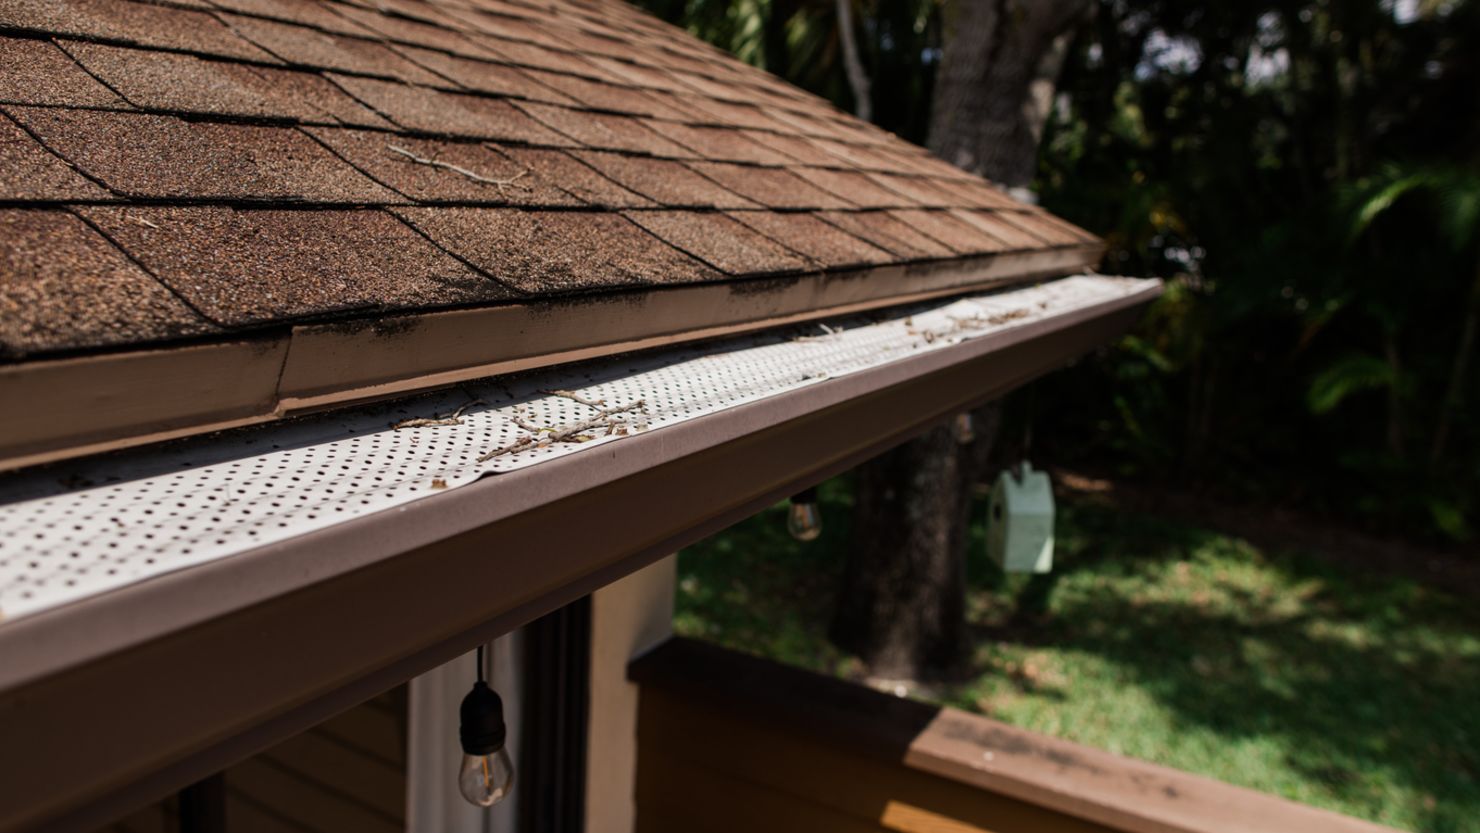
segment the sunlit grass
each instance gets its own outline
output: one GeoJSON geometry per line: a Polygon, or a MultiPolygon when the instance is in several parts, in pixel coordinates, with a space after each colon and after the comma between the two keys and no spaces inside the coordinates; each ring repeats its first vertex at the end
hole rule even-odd
{"type": "MultiPolygon", "coordinates": [[[[1033,729],[1402,828],[1426,831],[1480,831],[1480,618],[1475,605],[1412,582],[1361,575],[1300,554],[1270,552],[1213,532],[1084,503],[1060,506],[1056,571],[1045,580],[1002,576],[984,560],[980,529],[974,530],[970,610],[979,638],[969,671],[959,681],[922,687],[922,696],[1033,729]]],[[[800,545],[786,535],[783,510],[775,507],[681,555],[677,623],[678,632],[828,673],[857,675],[859,663],[830,645],[824,636],[847,543],[849,496],[846,482],[834,481],[821,490],[827,528],[820,541],[800,545]]]]}

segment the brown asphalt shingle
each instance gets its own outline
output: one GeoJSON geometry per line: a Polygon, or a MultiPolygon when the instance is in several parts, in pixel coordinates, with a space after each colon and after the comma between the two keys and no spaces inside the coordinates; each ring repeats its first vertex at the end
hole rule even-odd
{"type": "Polygon", "coordinates": [[[108,198],[108,192],[84,177],[64,161],[48,151],[10,119],[0,115],[0,199],[56,201],[108,198]]]}
{"type": "Polygon", "coordinates": [[[692,152],[664,138],[650,126],[655,124],[632,116],[598,113],[563,107],[521,101],[517,106],[543,124],[570,138],[572,144],[596,149],[625,151],[677,158],[693,158],[692,152]]]}
{"type": "Polygon", "coordinates": [[[686,122],[693,124],[722,125],[743,128],[772,131],[783,134],[791,132],[788,126],[766,115],[760,108],[749,105],[704,98],[694,94],[666,94],[656,91],[650,94],[668,103],[674,108],[686,114],[686,122]]]}
{"type": "Polygon", "coordinates": [[[998,212],[1002,220],[1026,231],[1052,246],[1066,246],[1090,242],[1092,240],[1086,233],[1063,221],[1053,218],[1042,212],[1005,212],[998,212]]]}
{"type": "Polygon", "coordinates": [[[586,55],[585,60],[615,80],[633,86],[650,89],[671,90],[687,89],[667,71],[634,63],[629,60],[619,60],[599,55],[586,55]]]}
{"type": "Polygon", "coordinates": [[[550,149],[506,147],[503,152],[550,182],[559,183],[561,188],[590,205],[611,208],[648,207],[655,205],[652,201],[619,185],[563,151],[550,149]]]}
{"type": "Polygon", "coordinates": [[[888,263],[894,259],[889,253],[808,214],[784,214],[760,211],[731,212],[732,218],[786,247],[807,257],[828,268],[860,267],[888,263]]]}
{"type": "Polygon", "coordinates": [[[1041,248],[1045,245],[1045,241],[1015,225],[1005,222],[997,217],[995,213],[985,211],[953,209],[950,213],[957,219],[972,225],[1002,241],[1006,248],[1015,250],[1041,248]]]}
{"type": "MultiPolygon", "coordinates": [[[[332,7],[337,13],[379,36],[404,44],[413,44],[464,56],[480,58],[491,57],[490,53],[476,43],[455,30],[393,15],[382,14],[375,10],[357,7],[351,4],[336,4],[332,7]]],[[[423,14],[442,18],[455,24],[455,19],[439,14],[433,6],[423,14]]]]}
{"type": "Polygon", "coordinates": [[[238,36],[211,15],[204,12],[122,0],[8,0],[0,5],[0,26],[49,34],[69,35],[91,39],[113,40],[159,48],[185,50],[229,58],[276,63],[271,55],[238,36]]]}
{"type": "Polygon", "coordinates": [[[710,160],[748,162],[763,165],[783,165],[794,164],[796,160],[767,146],[771,134],[753,133],[733,129],[666,123],[661,127],[664,136],[692,151],[700,158],[710,160]]]}
{"type": "Polygon", "coordinates": [[[351,126],[393,128],[392,123],[359,102],[334,83],[318,73],[258,66],[252,68],[253,72],[264,79],[274,92],[297,103],[289,107],[303,106],[308,112],[318,114],[304,119],[314,123],[337,123],[351,126]]]}
{"type": "Polygon", "coordinates": [[[813,268],[813,263],[723,214],[707,212],[669,211],[631,211],[626,215],[657,237],[731,275],[755,275],[797,271],[813,268]]]}
{"type": "Polygon", "coordinates": [[[894,166],[871,152],[867,146],[849,144],[826,138],[809,135],[804,139],[834,158],[834,166],[843,166],[855,169],[876,172],[886,172],[892,170],[894,166]]]}
{"type": "Polygon", "coordinates": [[[413,200],[428,202],[478,202],[552,206],[575,206],[581,202],[505,155],[480,143],[440,141],[397,136],[378,131],[363,131],[335,128],[305,128],[314,136],[360,171],[413,200]]]}
{"type": "Polygon", "coordinates": [[[372,182],[296,128],[188,122],[175,117],[114,112],[15,107],[9,111],[51,149],[118,194],[159,199],[302,200],[326,203],[371,203],[395,199],[393,193],[372,182]]]}
{"type": "Polygon", "coordinates": [[[203,59],[195,56],[83,42],[69,42],[64,47],[84,67],[141,109],[248,117],[312,123],[336,123],[328,111],[310,104],[308,98],[297,93],[307,85],[322,85],[317,99],[340,98],[339,111],[356,111],[361,122],[377,118],[318,75],[203,59]]]}
{"type": "Polygon", "coordinates": [[[0,199],[21,206],[9,221],[27,259],[0,278],[4,348],[35,353],[168,339],[252,327],[316,316],[359,316],[579,292],[959,258],[994,252],[1072,249],[1087,266],[1097,241],[1083,230],[1015,201],[989,184],[616,0],[0,0],[0,161],[0,199]],[[54,270],[36,265],[49,240],[58,259],[54,270]],[[93,295],[97,309],[71,309],[93,295]]]}
{"type": "Polygon", "coordinates": [[[563,74],[541,70],[528,70],[531,76],[546,86],[558,91],[587,108],[629,115],[639,115],[669,119],[681,119],[684,114],[666,105],[638,89],[590,80],[573,75],[563,74]]]}
{"type": "Polygon", "coordinates": [[[574,100],[536,81],[523,71],[513,67],[399,44],[395,50],[467,90],[495,95],[525,98],[537,101],[571,105],[576,104],[574,100]]]}
{"type": "Polygon", "coordinates": [[[207,334],[217,330],[81,220],[66,211],[0,209],[0,284],[0,355],[9,357],[39,351],[99,347],[207,334]]]}
{"type": "MultiPolygon", "coordinates": [[[[449,15],[467,26],[463,31],[491,36],[505,42],[537,44],[545,46],[563,46],[558,38],[519,18],[482,9],[447,6],[445,10],[449,15]]],[[[480,40],[480,45],[497,53],[498,47],[485,40],[480,40]]]]}
{"type": "Polygon", "coordinates": [[[427,133],[558,146],[572,143],[530,118],[507,101],[488,97],[444,92],[384,80],[338,75],[332,75],[333,80],[358,99],[403,128],[427,133]]]}
{"type": "Polygon", "coordinates": [[[861,208],[888,208],[913,206],[917,203],[890,189],[884,187],[868,175],[857,171],[844,171],[818,168],[805,170],[800,174],[814,185],[836,195],[861,208]]]}
{"type": "Polygon", "coordinates": [[[932,186],[950,196],[954,206],[987,209],[1022,209],[1022,205],[1014,200],[1001,190],[983,180],[951,180],[938,178],[931,181],[932,186]]]}
{"type": "Polygon", "coordinates": [[[294,210],[135,206],[79,209],[155,276],[215,322],[232,327],[355,310],[372,311],[497,301],[509,297],[506,291],[439,250],[387,212],[369,209],[307,212],[294,210]]]}
{"type": "Polygon", "coordinates": [[[796,209],[805,208],[820,209],[852,207],[853,204],[812,185],[792,171],[718,162],[692,162],[689,166],[735,193],[769,208],[796,209]]]}
{"type": "Polygon", "coordinates": [[[892,216],[912,228],[942,243],[958,254],[968,255],[993,253],[1005,250],[1009,247],[1004,241],[975,225],[963,221],[944,211],[933,211],[918,209],[906,209],[889,212],[892,216]]]}
{"type": "Polygon", "coordinates": [[[337,5],[319,0],[209,0],[210,3],[221,10],[268,18],[326,30],[333,33],[366,36],[373,33],[340,14],[336,13],[337,5]]]}
{"type": "Polygon", "coordinates": [[[673,207],[754,208],[758,204],[728,190],[676,161],[592,151],[574,151],[572,154],[615,182],[662,205],[673,207]]]}
{"type": "Polygon", "coordinates": [[[83,107],[126,107],[118,96],[86,72],[56,46],[46,41],[0,37],[0,103],[10,103],[83,107]]]}
{"type": "Polygon", "coordinates": [[[758,131],[743,131],[761,141],[769,149],[787,156],[797,164],[808,166],[835,169],[844,166],[835,156],[827,153],[803,137],[758,131]]]}
{"type": "Polygon", "coordinates": [[[959,201],[955,199],[935,181],[921,178],[908,177],[885,173],[869,173],[868,177],[886,189],[901,194],[910,205],[914,206],[934,208],[946,208],[958,205],[959,201]]]}
{"type": "Polygon", "coordinates": [[[334,34],[296,25],[238,15],[224,15],[225,20],[235,32],[290,64],[314,68],[381,76],[412,84],[436,85],[439,77],[396,54],[383,44],[372,40],[334,34]]]}
{"type": "Polygon", "coordinates": [[[950,248],[884,212],[853,212],[831,211],[819,215],[829,222],[848,232],[880,247],[903,259],[910,260],[948,257],[953,254],[950,248]]]}
{"type": "Polygon", "coordinates": [[[441,208],[397,209],[397,213],[442,246],[503,283],[530,294],[563,293],[599,287],[613,287],[695,282],[715,279],[719,276],[692,258],[654,238],[618,214],[579,212],[533,212],[511,209],[441,208]]]}

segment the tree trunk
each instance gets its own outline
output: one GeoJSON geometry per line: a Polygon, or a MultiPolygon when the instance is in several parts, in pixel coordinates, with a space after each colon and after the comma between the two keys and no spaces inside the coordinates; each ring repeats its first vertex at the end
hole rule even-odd
{"type": "Polygon", "coordinates": [[[1476,348],[1477,334],[1480,330],[1480,267],[1477,267],[1476,277],[1471,289],[1461,331],[1461,336],[1452,361],[1450,377],[1444,397],[1441,401],[1430,452],[1429,467],[1431,472],[1436,470],[1444,456],[1453,415],[1462,401],[1465,385],[1469,378],[1469,368],[1476,348]]]}
{"type": "MultiPolygon", "coordinates": [[[[951,667],[966,649],[965,556],[973,485],[983,476],[1000,417],[1000,405],[994,403],[977,412],[976,440],[958,444],[950,428],[938,428],[863,466],[858,475],[855,535],[830,636],[836,644],[861,656],[876,677],[917,678],[929,669],[951,667]]],[[[1016,187],[1030,184],[1039,141],[1072,30],[1089,5],[1088,0],[954,0],[936,86],[929,145],[937,154],[962,168],[1016,187]]]]}
{"type": "Polygon", "coordinates": [[[973,490],[987,465],[1000,421],[1000,407],[995,402],[973,413],[973,439],[964,443],[955,423],[936,428],[859,468],[853,538],[831,634],[835,644],[862,657],[873,676],[895,679],[919,679],[929,670],[948,669],[961,659],[967,646],[965,608],[965,559],[973,490]]]}
{"type": "Polygon", "coordinates": [[[852,12],[852,0],[835,0],[838,27],[845,72],[855,103],[855,116],[866,121],[872,121],[871,83],[861,59],[858,47],[852,12]]]}
{"type": "Polygon", "coordinates": [[[1054,88],[1075,25],[1082,19],[1089,0],[958,0],[947,5],[946,42],[936,82],[929,141],[930,149],[950,163],[1015,188],[1027,187],[1034,175],[1038,143],[1052,102],[1054,88]]]}
{"type": "Polygon", "coordinates": [[[1402,371],[1395,332],[1390,328],[1385,328],[1383,340],[1384,348],[1384,356],[1390,371],[1390,381],[1387,388],[1387,420],[1386,433],[1389,453],[1397,460],[1402,461],[1407,457],[1405,436],[1406,432],[1401,389],[1402,371]]]}

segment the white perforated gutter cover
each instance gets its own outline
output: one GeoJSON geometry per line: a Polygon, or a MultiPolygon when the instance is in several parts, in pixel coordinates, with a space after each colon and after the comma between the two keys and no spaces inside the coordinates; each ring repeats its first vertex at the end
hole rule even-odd
{"type": "Polygon", "coordinates": [[[1094,309],[1143,302],[1159,289],[1158,281],[1080,275],[1024,289],[882,311],[876,314],[602,361],[537,374],[471,383],[410,401],[341,411],[301,421],[70,462],[0,479],[0,632],[19,619],[182,569],[233,557],[355,519],[452,493],[484,476],[506,474],[569,456],[593,457],[612,444],[772,397],[991,336],[998,336],[1094,309]]]}
{"type": "Polygon", "coordinates": [[[880,311],[858,317],[469,384],[425,397],[18,472],[0,481],[0,751],[0,830],[85,830],[256,752],[784,497],[858,463],[963,408],[974,407],[1119,335],[1161,288],[1157,281],[1081,276],[994,294],[880,311]],[[80,768],[58,735],[95,707],[107,688],[109,719],[89,723],[88,767],[80,768]]]}

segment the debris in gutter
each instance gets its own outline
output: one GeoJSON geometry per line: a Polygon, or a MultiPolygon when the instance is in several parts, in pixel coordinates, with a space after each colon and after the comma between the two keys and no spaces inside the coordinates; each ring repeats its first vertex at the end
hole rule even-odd
{"type": "Polygon", "coordinates": [[[516,186],[522,188],[529,187],[516,182],[530,172],[526,170],[518,173],[511,177],[503,179],[487,177],[470,170],[454,164],[420,156],[402,147],[387,144],[387,148],[391,151],[404,157],[414,163],[447,170],[454,172],[479,183],[492,185],[498,188],[500,194],[505,194],[505,187],[516,186]]]}
{"type": "Polygon", "coordinates": [[[421,418],[411,418],[399,421],[390,425],[393,430],[422,427],[458,425],[462,424],[461,416],[470,406],[487,404],[482,400],[474,400],[461,406],[449,416],[443,417],[421,418]]]}
{"type": "Polygon", "coordinates": [[[603,400],[588,400],[570,391],[548,391],[552,395],[560,396],[598,410],[596,415],[571,425],[556,427],[539,426],[529,422],[519,408],[512,416],[512,421],[529,434],[510,444],[484,453],[476,461],[483,462],[508,454],[558,443],[582,443],[597,439],[598,435],[589,432],[605,429],[605,433],[598,436],[628,435],[632,430],[645,430],[646,422],[630,422],[625,414],[646,413],[645,401],[640,399],[624,406],[606,407],[603,400]]]}
{"type": "Polygon", "coordinates": [[[799,342],[820,342],[832,340],[844,332],[843,328],[836,328],[828,326],[827,324],[819,323],[818,325],[824,333],[821,335],[804,335],[798,336],[793,340],[799,342]]]}
{"type": "Polygon", "coordinates": [[[565,398],[594,409],[600,410],[606,407],[606,403],[604,399],[591,400],[574,391],[559,389],[554,390],[544,390],[540,393],[565,398]]]}
{"type": "Polygon", "coordinates": [[[1031,313],[1028,309],[1020,308],[1006,312],[987,315],[979,314],[968,317],[947,316],[951,323],[950,326],[940,329],[916,329],[912,316],[904,321],[910,335],[918,336],[928,345],[939,339],[959,336],[966,331],[980,330],[988,326],[995,326],[1026,317],[1031,313]]]}

